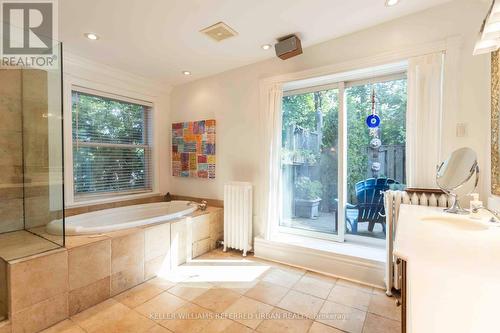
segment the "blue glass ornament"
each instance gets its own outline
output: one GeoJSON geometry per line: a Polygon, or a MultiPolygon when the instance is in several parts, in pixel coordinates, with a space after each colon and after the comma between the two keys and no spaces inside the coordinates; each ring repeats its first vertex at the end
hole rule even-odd
{"type": "Polygon", "coordinates": [[[366,118],[366,123],[369,128],[375,128],[379,127],[381,121],[379,116],[374,114],[370,115],[366,118]]]}

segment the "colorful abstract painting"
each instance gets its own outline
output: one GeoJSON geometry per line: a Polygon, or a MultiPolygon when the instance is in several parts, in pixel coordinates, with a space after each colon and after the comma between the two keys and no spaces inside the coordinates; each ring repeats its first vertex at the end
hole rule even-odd
{"type": "Polygon", "coordinates": [[[199,121],[178,123],[172,123],[172,170],[173,176],[202,178],[211,179],[215,179],[215,151],[216,120],[204,120],[199,121]]]}

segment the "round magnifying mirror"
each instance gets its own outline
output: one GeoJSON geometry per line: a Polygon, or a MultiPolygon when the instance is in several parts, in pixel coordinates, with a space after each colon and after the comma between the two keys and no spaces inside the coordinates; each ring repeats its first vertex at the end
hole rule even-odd
{"type": "Polygon", "coordinates": [[[468,212],[460,207],[458,196],[461,195],[469,195],[477,186],[479,178],[479,171],[476,152],[469,148],[460,148],[452,153],[449,158],[438,166],[436,180],[439,187],[445,192],[454,198],[452,207],[446,210],[448,213],[463,214],[467,214],[468,212]]]}

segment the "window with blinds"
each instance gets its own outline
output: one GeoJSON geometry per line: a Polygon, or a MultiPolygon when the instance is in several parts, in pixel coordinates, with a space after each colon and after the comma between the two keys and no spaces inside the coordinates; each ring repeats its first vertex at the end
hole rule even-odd
{"type": "Polygon", "coordinates": [[[104,97],[90,93],[74,90],[72,94],[72,122],[74,195],[76,200],[85,196],[123,194],[152,191],[151,116],[152,110],[151,106],[144,103],[116,98],[109,96],[104,97]]]}

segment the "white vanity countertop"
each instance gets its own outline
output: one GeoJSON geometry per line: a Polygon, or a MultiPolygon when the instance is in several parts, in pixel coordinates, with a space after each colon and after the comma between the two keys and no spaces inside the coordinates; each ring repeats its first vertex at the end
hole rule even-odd
{"type": "Polygon", "coordinates": [[[467,217],[444,213],[442,208],[409,205],[402,205],[400,210],[394,246],[394,255],[407,261],[407,288],[408,292],[407,307],[408,333],[428,333],[439,332],[468,333],[477,332],[481,333],[500,332],[500,227],[484,223],[488,218],[485,213],[482,221],[471,220],[467,217]],[[437,222],[435,218],[451,219],[444,222],[437,222]]]}

